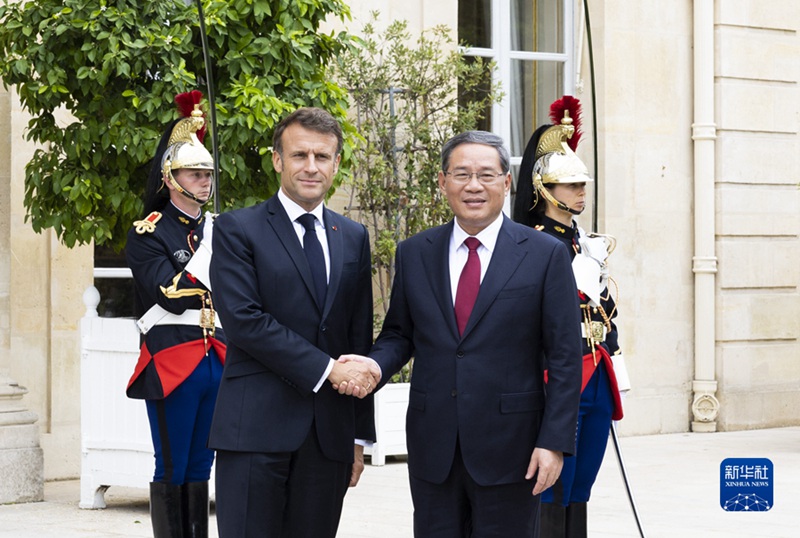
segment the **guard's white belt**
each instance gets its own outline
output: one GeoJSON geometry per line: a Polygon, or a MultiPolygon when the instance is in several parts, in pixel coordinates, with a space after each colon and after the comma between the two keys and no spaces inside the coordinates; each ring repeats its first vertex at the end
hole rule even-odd
{"type": "MultiPolygon", "coordinates": [[[[201,310],[197,309],[188,309],[181,314],[175,314],[171,313],[156,303],[136,322],[139,329],[142,334],[147,334],[152,327],[159,325],[179,325],[200,326],[201,310]]],[[[223,328],[219,319],[215,314],[215,326],[218,328],[223,328]]]]}

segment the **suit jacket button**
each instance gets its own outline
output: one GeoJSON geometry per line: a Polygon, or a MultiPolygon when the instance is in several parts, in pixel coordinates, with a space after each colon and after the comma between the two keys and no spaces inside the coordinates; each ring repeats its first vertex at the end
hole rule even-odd
{"type": "Polygon", "coordinates": [[[463,358],[465,356],[465,352],[463,350],[459,350],[456,355],[457,355],[458,358],[463,358]]]}
{"type": "Polygon", "coordinates": [[[323,333],[327,331],[327,326],[323,325],[320,329],[323,333]]]}
{"type": "Polygon", "coordinates": [[[451,392],[451,396],[454,397],[458,396],[457,395],[457,390],[453,389],[451,392]]]}

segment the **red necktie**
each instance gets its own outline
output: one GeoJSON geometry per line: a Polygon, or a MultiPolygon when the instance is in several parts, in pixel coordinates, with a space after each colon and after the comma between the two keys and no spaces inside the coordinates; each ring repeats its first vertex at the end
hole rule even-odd
{"type": "Polygon", "coordinates": [[[460,276],[457,289],[455,303],[455,313],[459,334],[462,335],[467,324],[478,294],[480,283],[481,268],[480,259],[477,252],[477,248],[481,245],[480,241],[474,237],[469,237],[463,242],[469,250],[467,261],[460,276]]]}

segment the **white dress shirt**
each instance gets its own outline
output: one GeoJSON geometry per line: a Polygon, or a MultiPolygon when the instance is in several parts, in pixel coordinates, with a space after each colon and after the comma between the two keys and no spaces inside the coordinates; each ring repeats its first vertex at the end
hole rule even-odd
{"type": "MultiPolygon", "coordinates": [[[[460,276],[467,261],[469,250],[463,242],[470,236],[460,226],[456,217],[449,245],[449,267],[451,291],[451,298],[454,306],[460,276]]],[[[495,220],[475,236],[481,243],[477,250],[481,267],[480,282],[482,282],[492,256],[503,221],[502,212],[495,220]]]]}
{"type": "Polygon", "coordinates": [[[327,240],[327,236],[323,222],[323,203],[318,204],[312,211],[308,212],[287,196],[281,188],[278,192],[278,197],[286,212],[293,226],[301,245],[304,245],[305,227],[295,219],[307,213],[311,213],[316,217],[315,222],[315,230],[323,251],[326,267],[326,278],[329,283],[330,277],[330,254],[327,240]]]}

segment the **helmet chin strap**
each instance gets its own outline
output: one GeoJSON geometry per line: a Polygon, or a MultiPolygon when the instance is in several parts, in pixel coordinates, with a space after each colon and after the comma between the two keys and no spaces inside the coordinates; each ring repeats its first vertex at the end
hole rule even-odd
{"type": "Polygon", "coordinates": [[[213,181],[211,185],[211,192],[206,200],[202,200],[195,195],[182,187],[177,181],[171,172],[170,161],[165,161],[164,170],[165,179],[168,178],[169,183],[174,187],[177,192],[199,204],[201,206],[206,205],[213,195],[213,181]]]}
{"type": "MultiPolygon", "coordinates": [[[[535,194],[540,194],[549,202],[559,209],[570,213],[577,216],[581,214],[584,210],[577,210],[570,207],[556,199],[544,185],[539,174],[534,174],[533,180],[534,190],[535,194]]],[[[536,199],[534,199],[534,206],[536,202],[536,199]]]]}
{"type": "Polygon", "coordinates": [[[584,211],[582,210],[578,210],[570,208],[567,208],[567,211],[572,214],[576,216],[578,216],[584,211]]]}

